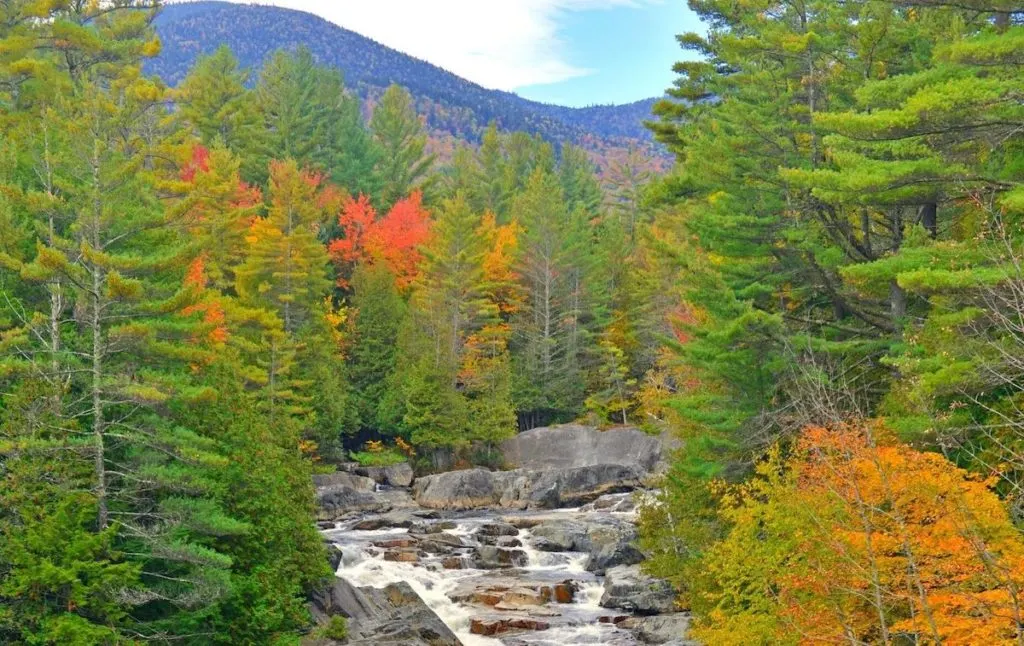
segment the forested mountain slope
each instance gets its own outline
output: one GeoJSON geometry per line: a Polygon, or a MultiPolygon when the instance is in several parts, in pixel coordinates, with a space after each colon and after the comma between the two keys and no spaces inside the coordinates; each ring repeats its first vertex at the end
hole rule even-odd
{"type": "Polygon", "coordinates": [[[163,46],[161,55],[146,66],[148,71],[158,74],[171,86],[182,80],[198,56],[213,52],[219,45],[228,44],[245,68],[258,69],[272,51],[307,46],[320,63],[342,69],[347,85],[366,99],[373,99],[392,82],[404,86],[416,97],[418,111],[426,117],[428,128],[437,133],[447,133],[461,139],[477,141],[488,122],[495,119],[502,130],[519,130],[539,134],[551,142],[573,142],[594,151],[639,142],[651,147],[650,136],[641,123],[650,113],[654,98],[625,105],[572,108],[532,102],[511,93],[483,88],[433,65],[384,46],[308,13],[272,7],[211,2],[166,5],[155,24],[163,46]]]}

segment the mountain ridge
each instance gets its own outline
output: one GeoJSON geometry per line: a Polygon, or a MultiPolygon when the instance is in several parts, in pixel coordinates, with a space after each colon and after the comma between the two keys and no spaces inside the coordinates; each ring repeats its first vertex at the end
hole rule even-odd
{"type": "Polygon", "coordinates": [[[651,135],[642,125],[657,97],[625,104],[571,107],[535,102],[507,91],[487,89],[438,66],[399,51],[307,12],[268,6],[205,0],[165,5],[154,24],[164,46],[160,55],[147,63],[147,71],[159,75],[171,86],[181,81],[198,57],[211,53],[223,43],[231,47],[242,66],[256,74],[269,54],[279,49],[308,48],[319,63],[342,69],[347,87],[371,103],[391,82],[407,87],[416,99],[418,111],[424,116],[429,129],[475,143],[489,121],[494,120],[502,130],[521,130],[534,133],[554,143],[573,143],[593,151],[637,146],[657,154],[651,135]]]}

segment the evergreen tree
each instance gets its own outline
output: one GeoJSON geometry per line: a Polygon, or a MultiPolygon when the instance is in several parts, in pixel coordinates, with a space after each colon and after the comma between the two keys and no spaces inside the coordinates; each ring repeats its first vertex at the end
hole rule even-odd
{"type": "Polygon", "coordinates": [[[318,229],[327,219],[320,200],[320,177],[300,170],[296,161],[272,162],[270,169],[270,207],[266,217],[256,220],[250,229],[245,261],[236,271],[238,293],[246,303],[270,307],[280,314],[286,333],[292,334],[310,320],[316,308],[330,288],[327,272],[328,258],[326,248],[318,239],[318,229]]]}
{"type": "Polygon", "coordinates": [[[380,203],[383,208],[389,208],[399,200],[407,196],[416,188],[423,189],[427,174],[434,162],[434,155],[424,154],[427,139],[408,90],[393,84],[383,94],[373,112],[370,124],[374,140],[379,148],[380,158],[377,168],[382,184],[380,203]]]}
{"type": "Polygon", "coordinates": [[[240,69],[238,61],[228,47],[222,45],[212,54],[199,58],[186,77],[172,93],[177,109],[177,114],[208,147],[218,142],[236,155],[241,154],[259,136],[256,131],[259,116],[253,94],[246,87],[249,73],[240,69]]]}

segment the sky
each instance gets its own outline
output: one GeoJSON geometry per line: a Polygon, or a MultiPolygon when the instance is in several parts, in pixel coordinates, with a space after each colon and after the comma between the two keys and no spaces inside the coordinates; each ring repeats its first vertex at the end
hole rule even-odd
{"type": "Polygon", "coordinates": [[[570,106],[629,102],[662,94],[675,78],[670,67],[684,55],[673,37],[679,33],[703,29],[683,0],[256,0],[260,3],[308,11],[381,43],[427,61],[488,88],[513,91],[529,99],[570,106]]]}

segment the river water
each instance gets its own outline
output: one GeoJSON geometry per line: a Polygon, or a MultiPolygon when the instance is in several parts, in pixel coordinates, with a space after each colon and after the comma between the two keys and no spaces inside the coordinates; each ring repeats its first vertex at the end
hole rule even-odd
{"type": "MultiPolygon", "coordinates": [[[[532,548],[530,531],[523,528],[517,536],[527,557],[527,565],[510,570],[442,569],[440,556],[425,557],[418,563],[384,561],[384,551],[373,544],[406,537],[409,530],[398,528],[359,532],[340,523],[334,530],[324,530],[324,535],[341,548],[344,557],[336,574],[358,587],[368,586],[382,588],[392,583],[406,581],[436,614],[445,622],[466,646],[566,646],[596,644],[611,646],[633,646],[639,644],[631,632],[598,620],[602,617],[612,617],[627,614],[621,611],[602,608],[598,605],[603,589],[603,579],[584,570],[587,554],[570,552],[543,552],[532,548]],[[537,617],[551,624],[549,629],[487,637],[471,634],[470,627],[472,617],[496,616],[492,609],[455,602],[447,596],[458,588],[495,579],[507,580],[511,578],[521,581],[559,583],[571,579],[576,585],[577,591],[571,604],[548,604],[543,609],[558,612],[557,616],[537,617]]],[[[572,518],[586,520],[592,513],[606,516],[612,512],[566,509],[533,513],[489,511],[457,518],[455,527],[443,532],[461,537],[469,543],[479,526],[512,517],[526,519],[572,518]]],[[[630,518],[628,513],[615,516],[630,518]]]]}

